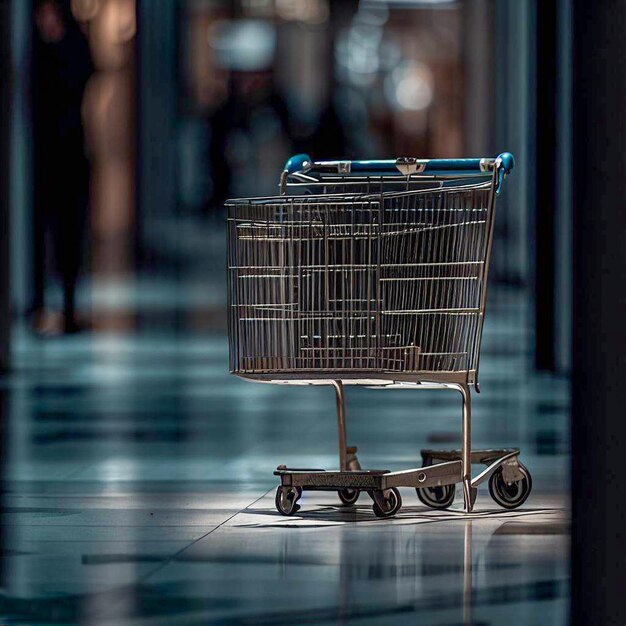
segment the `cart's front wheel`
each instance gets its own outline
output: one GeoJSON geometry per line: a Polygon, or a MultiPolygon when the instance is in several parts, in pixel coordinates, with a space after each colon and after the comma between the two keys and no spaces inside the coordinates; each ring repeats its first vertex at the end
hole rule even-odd
{"type": "Polygon", "coordinates": [[[455,497],[455,485],[445,485],[443,486],[417,488],[416,490],[418,498],[422,503],[431,508],[438,509],[447,509],[453,504],[455,497]]]}
{"type": "Polygon", "coordinates": [[[276,493],[275,502],[277,511],[283,515],[288,516],[295,514],[301,507],[296,503],[302,495],[302,487],[291,487],[279,486],[276,493]]]}
{"type": "Polygon", "coordinates": [[[502,467],[498,468],[491,476],[489,482],[489,491],[491,496],[495,502],[504,508],[510,509],[514,509],[522,505],[528,497],[532,489],[532,479],[530,474],[526,467],[519,463],[518,467],[520,472],[523,474],[523,478],[515,482],[509,484],[504,480],[502,467]]]}
{"type": "Polygon", "coordinates": [[[377,517],[385,518],[394,516],[400,509],[402,505],[402,500],[399,491],[395,488],[387,489],[387,492],[381,492],[383,503],[382,509],[378,501],[374,498],[373,511],[377,517]]]}
{"type": "Polygon", "coordinates": [[[357,501],[360,495],[360,491],[351,489],[343,489],[338,491],[338,497],[344,504],[349,506],[354,505],[357,501]]]}

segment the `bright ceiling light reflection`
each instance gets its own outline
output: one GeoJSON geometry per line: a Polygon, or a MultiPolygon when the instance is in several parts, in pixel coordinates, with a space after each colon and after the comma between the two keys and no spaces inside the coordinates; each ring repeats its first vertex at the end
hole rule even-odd
{"type": "Polygon", "coordinates": [[[236,71],[257,71],[269,69],[273,61],[276,42],[276,36],[274,26],[266,21],[253,19],[243,19],[235,21],[222,20],[214,24],[209,33],[209,41],[214,51],[217,63],[220,67],[236,71]]]}
{"type": "Polygon", "coordinates": [[[394,69],[386,81],[385,90],[388,99],[394,108],[411,111],[420,111],[429,107],[433,99],[433,77],[428,67],[422,63],[416,62],[406,62],[394,69]]]}
{"type": "Polygon", "coordinates": [[[337,42],[335,56],[340,71],[352,84],[365,87],[373,84],[381,65],[380,48],[383,35],[382,29],[377,27],[363,24],[356,24],[340,35],[337,42]]]}

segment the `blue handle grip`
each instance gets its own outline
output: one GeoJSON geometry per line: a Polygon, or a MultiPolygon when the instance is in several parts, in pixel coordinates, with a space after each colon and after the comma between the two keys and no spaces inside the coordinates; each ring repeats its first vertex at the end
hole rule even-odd
{"type": "MultiPolygon", "coordinates": [[[[474,171],[478,173],[481,171],[480,167],[481,159],[435,159],[424,161],[424,172],[444,172],[448,173],[461,172],[465,173],[474,171]]],[[[360,160],[358,161],[352,161],[351,166],[352,171],[359,172],[379,172],[396,173],[398,172],[396,160],[360,160]]]]}
{"type": "MultiPolygon", "coordinates": [[[[474,173],[479,174],[486,174],[485,163],[495,164],[498,169],[498,181],[496,190],[499,194],[504,179],[514,168],[515,161],[512,153],[504,152],[494,159],[471,158],[467,159],[427,159],[414,161],[421,166],[420,173],[437,173],[450,175],[474,173]]],[[[398,174],[398,160],[368,160],[315,162],[308,154],[298,154],[290,158],[285,165],[285,170],[288,174],[301,173],[318,170],[328,170],[342,172],[356,172],[366,174],[398,174]]]]}
{"type": "Polygon", "coordinates": [[[289,158],[285,164],[284,171],[289,174],[293,174],[299,172],[304,172],[310,170],[314,163],[310,156],[306,154],[298,154],[289,158]]]}
{"type": "Polygon", "coordinates": [[[498,155],[496,159],[497,167],[497,174],[498,178],[495,191],[498,196],[501,192],[504,180],[508,174],[512,171],[515,165],[515,160],[513,154],[508,152],[505,152],[498,155]]]}

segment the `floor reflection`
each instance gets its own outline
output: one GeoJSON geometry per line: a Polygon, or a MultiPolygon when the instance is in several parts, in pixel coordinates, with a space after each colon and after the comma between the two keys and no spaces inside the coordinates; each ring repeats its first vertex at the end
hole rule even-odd
{"type": "MultiPolygon", "coordinates": [[[[523,615],[537,606],[537,615],[547,610],[554,622],[546,619],[545,623],[566,623],[562,608],[567,592],[567,563],[564,557],[568,550],[569,524],[563,499],[555,496],[538,496],[536,506],[506,512],[484,501],[469,517],[459,508],[445,512],[428,510],[422,505],[406,506],[394,521],[374,519],[368,506],[360,505],[355,512],[339,505],[332,494],[309,494],[308,507],[314,510],[299,512],[295,517],[272,520],[270,494],[263,501],[241,513],[229,526],[232,530],[219,547],[194,548],[192,561],[201,557],[207,562],[232,562],[228,555],[229,547],[241,540],[240,528],[297,529],[301,532],[274,532],[264,539],[263,554],[280,554],[281,578],[294,580],[306,565],[319,569],[337,567],[338,616],[356,618],[361,606],[391,606],[383,623],[392,623],[396,612],[420,617],[417,623],[450,624],[500,623],[492,619],[495,612],[523,615]],[[310,546],[316,547],[311,558],[310,546]]],[[[249,563],[269,562],[253,552],[248,559],[249,563]]],[[[536,623],[531,618],[526,622],[519,617],[511,623],[536,623]]],[[[410,490],[403,490],[403,495],[410,499],[410,490]]]]}
{"type": "MultiPolygon", "coordinates": [[[[521,446],[522,460],[533,472],[534,492],[520,511],[498,509],[482,486],[473,515],[462,514],[460,492],[452,511],[431,511],[420,504],[412,490],[402,490],[404,505],[396,520],[375,519],[366,497],[353,509],[342,507],[334,493],[305,493],[302,510],[293,518],[281,517],[273,507],[276,464],[336,468],[334,399],[331,390],[253,385],[227,374],[227,346],[223,332],[167,331],[167,326],[133,334],[94,334],[40,341],[18,331],[15,370],[0,382],[0,410],[4,411],[0,572],[0,623],[47,624],[403,624],[567,624],[568,566],[567,438],[568,381],[525,374],[524,296],[506,292],[499,298],[487,323],[481,374],[483,393],[474,400],[474,439],[476,447],[521,446]]],[[[420,447],[456,446],[460,437],[457,394],[347,390],[348,439],[359,447],[359,457],[370,467],[405,469],[418,463],[420,447]]],[[[180,291],[175,294],[177,310],[193,310],[197,302],[186,303],[180,291]]]]}

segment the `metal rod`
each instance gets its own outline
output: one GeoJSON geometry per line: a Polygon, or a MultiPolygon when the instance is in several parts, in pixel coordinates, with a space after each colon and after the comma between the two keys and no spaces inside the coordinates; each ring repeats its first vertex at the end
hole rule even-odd
{"type": "Polygon", "coordinates": [[[467,384],[463,384],[458,386],[461,393],[463,402],[462,427],[462,467],[463,487],[466,513],[472,512],[473,502],[471,482],[471,397],[469,388],[467,384]]]}
{"type": "Polygon", "coordinates": [[[336,399],[338,426],[339,458],[340,471],[347,471],[347,451],[346,436],[345,413],[345,405],[344,390],[342,382],[338,380],[330,382],[336,391],[336,399]]]}

